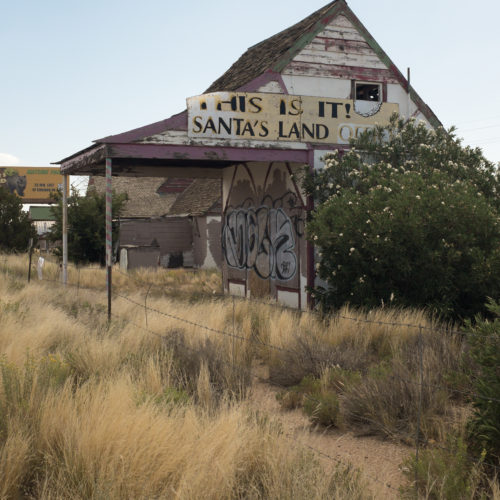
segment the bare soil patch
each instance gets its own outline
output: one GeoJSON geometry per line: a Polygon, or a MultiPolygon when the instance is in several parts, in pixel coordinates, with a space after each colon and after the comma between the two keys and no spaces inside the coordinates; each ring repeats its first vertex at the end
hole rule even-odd
{"type": "Polygon", "coordinates": [[[253,408],[272,417],[280,422],[285,434],[296,440],[297,444],[302,443],[326,455],[322,456],[318,454],[323,460],[327,469],[335,467],[336,461],[346,464],[350,464],[360,471],[362,477],[370,487],[375,498],[398,498],[398,488],[407,482],[402,473],[402,462],[412,453],[413,449],[402,444],[369,436],[359,436],[352,432],[335,429],[326,429],[311,425],[309,419],[300,409],[294,410],[282,410],[275,396],[280,389],[266,382],[268,375],[266,366],[261,364],[254,366],[254,373],[256,377],[249,397],[249,401],[253,408]]]}

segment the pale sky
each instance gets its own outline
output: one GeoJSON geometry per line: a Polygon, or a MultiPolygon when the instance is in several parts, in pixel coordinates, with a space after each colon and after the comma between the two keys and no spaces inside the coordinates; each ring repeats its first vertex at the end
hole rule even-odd
{"type": "MultiPolygon", "coordinates": [[[[92,140],[162,120],[185,109],[185,98],[203,93],[247,48],[299,21],[328,2],[324,0],[252,0],[183,1],[163,0],[44,0],[1,0],[0,8],[0,165],[46,166],[91,145],[92,140]]],[[[500,49],[500,3],[496,0],[422,0],[409,2],[401,0],[348,0],[348,4],[404,75],[410,66],[413,86],[446,127],[456,125],[466,144],[481,147],[488,159],[500,163],[500,105],[498,53],[500,49]]]]}

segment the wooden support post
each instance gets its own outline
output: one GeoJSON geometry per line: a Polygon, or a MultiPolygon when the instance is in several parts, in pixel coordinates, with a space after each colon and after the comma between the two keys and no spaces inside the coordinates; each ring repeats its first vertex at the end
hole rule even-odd
{"type": "Polygon", "coordinates": [[[62,244],[63,248],[62,277],[61,275],[62,282],[65,286],[67,283],[68,255],[68,215],[67,210],[68,200],[69,178],[69,174],[64,174],[63,179],[63,188],[62,219],[62,244]]]}
{"type": "Polygon", "coordinates": [[[105,219],[106,229],[106,280],[107,288],[108,310],[108,324],[111,320],[111,309],[112,303],[111,299],[112,289],[112,162],[111,158],[106,158],[106,215],[105,219]]]}

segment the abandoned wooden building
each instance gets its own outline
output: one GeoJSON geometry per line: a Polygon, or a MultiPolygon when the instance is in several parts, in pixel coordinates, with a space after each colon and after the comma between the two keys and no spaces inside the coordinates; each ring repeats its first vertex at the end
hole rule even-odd
{"type": "Polygon", "coordinates": [[[311,168],[321,168],[324,153],[349,148],[349,139],[369,127],[387,122],[393,112],[406,118],[415,117],[432,127],[440,125],[439,121],[348,6],[345,0],[335,0],[291,27],[251,47],[218,79],[202,95],[187,98],[187,109],[165,120],[120,134],[99,139],[91,146],[60,162],[63,174],[82,174],[116,176],[196,177],[222,179],[221,232],[223,284],[226,292],[248,296],[270,296],[293,307],[305,308],[312,302],[307,290],[315,283],[314,248],[305,240],[304,229],[306,213],[313,207],[292,175],[307,164],[311,168]]]}
{"type": "MultiPolygon", "coordinates": [[[[120,262],[120,266],[123,270],[141,267],[157,267],[174,268],[179,267],[212,268],[221,267],[221,217],[220,213],[221,183],[220,179],[202,179],[147,177],[132,178],[128,177],[117,177],[113,183],[113,192],[127,195],[120,218],[114,223],[119,225],[118,240],[116,244],[115,256],[120,262]]],[[[106,188],[104,177],[94,176],[89,181],[88,190],[103,194],[106,188]]]]}

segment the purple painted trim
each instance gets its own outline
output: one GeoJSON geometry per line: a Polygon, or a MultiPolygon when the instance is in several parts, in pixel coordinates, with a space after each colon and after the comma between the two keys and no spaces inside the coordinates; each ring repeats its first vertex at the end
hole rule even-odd
{"type": "Polygon", "coordinates": [[[76,163],[79,164],[89,162],[102,161],[106,156],[106,145],[93,145],[91,146],[55,163],[56,164],[60,164],[61,173],[65,173],[66,170],[72,167],[72,165],[76,163]]]}
{"type": "Polygon", "coordinates": [[[288,90],[280,73],[269,70],[253,80],[243,85],[242,87],[238,88],[237,92],[257,92],[259,88],[263,86],[272,81],[276,81],[279,85],[284,94],[288,94],[288,90]]]}
{"type": "Polygon", "coordinates": [[[134,142],[153,135],[169,130],[174,130],[187,131],[187,109],[177,114],[173,115],[169,118],[158,122],[122,133],[105,137],[94,141],[97,143],[121,143],[134,142]]]}
{"type": "MultiPolygon", "coordinates": [[[[310,151],[311,150],[314,152],[314,150],[345,150],[350,149],[350,145],[348,144],[326,144],[310,143],[306,143],[310,151]]],[[[310,166],[312,167],[315,165],[313,164],[310,166]]],[[[308,157],[308,163],[310,159],[308,157]]],[[[313,154],[313,159],[314,157],[314,153],[313,154]]]]}
{"type": "Polygon", "coordinates": [[[239,162],[254,161],[258,162],[273,161],[307,163],[308,157],[308,150],[242,148],[232,147],[220,147],[177,145],[135,144],[109,144],[109,149],[108,156],[116,158],[140,158],[174,160],[179,160],[180,167],[182,164],[182,160],[199,160],[229,162],[239,162]]]}
{"type": "MultiPolygon", "coordinates": [[[[301,292],[300,288],[292,288],[284,286],[278,285],[276,285],[276,292],[281,291],[293,293],[297,293],[298,295],[298,310],[302,309],[301,304],[301,292]]],[[[278,303],[278,293],[276,293],[276,300],[278,303]]]]}
{"type": "Polygon", "coordinates": [[[229,286],[230,284],[243,285],[245,288],[245,299],[247,296],[248,291],[247,286],[247,281],[245,280],[228,278],[227,282],[228,284],[228,294],[229,292],[229,286]]]}

